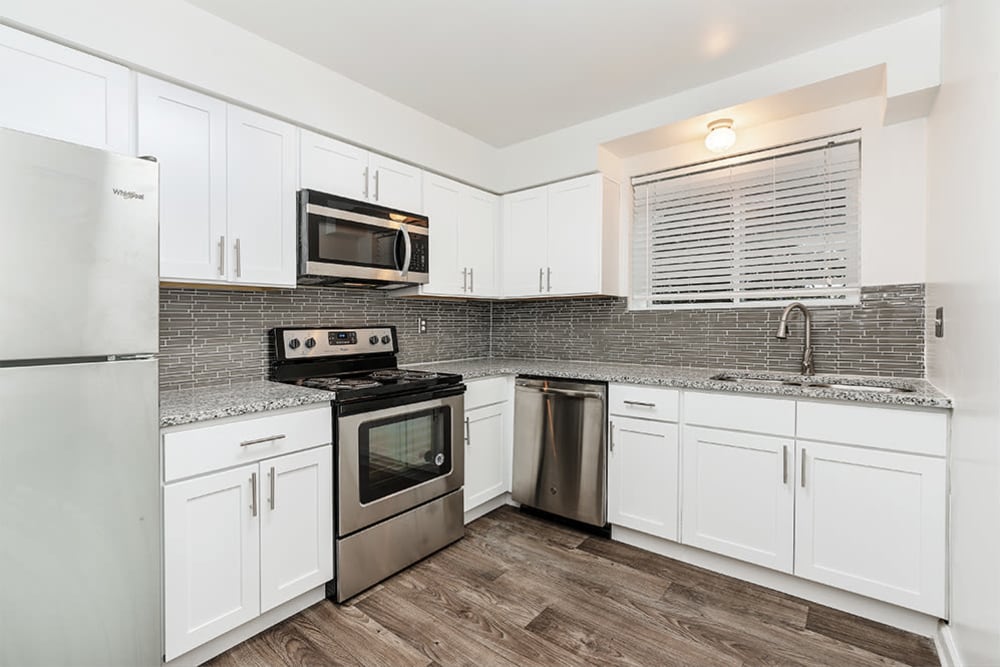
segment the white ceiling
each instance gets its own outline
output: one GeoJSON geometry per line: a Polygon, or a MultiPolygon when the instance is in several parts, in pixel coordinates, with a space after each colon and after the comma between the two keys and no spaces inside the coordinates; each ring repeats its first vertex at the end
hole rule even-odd
{"type": "Polygon", "coordinates": [[[230,0],[188,0],[195,5],[418,110],[496,146],[508,145],[779,60],[938,7],[943,0],[578,0],[230,0]]]}

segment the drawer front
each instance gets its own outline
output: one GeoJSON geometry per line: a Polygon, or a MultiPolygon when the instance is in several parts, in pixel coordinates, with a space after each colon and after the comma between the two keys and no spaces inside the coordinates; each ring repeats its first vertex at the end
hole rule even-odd
{"type": "Polygon", "coordinates": [[[945,457],[948,437],[948,414],[944,411],[928,411],[870,406],[837,404],[809,401],[798,401],[798,438],[892,450],[909,453],[945,457]]]}
{"type": "Polygon", "coordinates": [[[662,421],[678,422],[679,417],[679,394],[677,390],[651,386],[612,384],[609,388],[609,412],[614,415],[662,421]]]}
{"type": "Polygon", "coordinates": [[[718,428],[763,433],[784,436],[795,436],[795,400],[767,398],[753,396],[700,392],[684,392],[684,415],[685,423],[718,428]]]}
{"type": "Polygon", "coordinates": [[[465,397],[465,409],[469,410],[506,401],[512,400],[513,392],[508,376],[471,380],[466,382],[467,390],[465,397]]]}
{"type": "Polygon", "coordinates": [[[328,404],[303,410],[281,411],[184,430],[163,432],[164,478],[167,482],[322,445],[332,443],[332,410],[328,404]]]}

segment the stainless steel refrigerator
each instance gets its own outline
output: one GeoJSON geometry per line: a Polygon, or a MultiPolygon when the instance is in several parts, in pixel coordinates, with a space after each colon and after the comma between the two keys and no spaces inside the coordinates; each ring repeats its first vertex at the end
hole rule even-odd
{"type": "Polygon", "coordinates": [[[158,665],[161,657],[161,521],[159,474],[157,368],[158,330],[158,171],[155,163],[0,128],[0,665],[158,665]]]}

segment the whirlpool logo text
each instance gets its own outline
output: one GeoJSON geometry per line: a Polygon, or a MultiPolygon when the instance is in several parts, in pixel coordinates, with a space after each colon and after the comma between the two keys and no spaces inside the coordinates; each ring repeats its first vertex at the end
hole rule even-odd
{"type": "Polygon", "coordinates": [[[138,199],[139,200],[144,200],[145,196],[144,194],[128,190],[125,190],[117,188],[113,188],[113,194],[117,196],[121,197],[126,200],[138,199]]]}

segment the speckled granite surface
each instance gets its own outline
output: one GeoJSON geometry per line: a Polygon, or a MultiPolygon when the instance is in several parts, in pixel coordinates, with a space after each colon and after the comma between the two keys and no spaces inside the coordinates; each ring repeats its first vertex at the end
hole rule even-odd
{"type": "Polygon", "coordinates": [[[951,400],[926,380],[817,374],[807,379],[795,376],[748,371],[732,371],[742,379],[738,382],[711,379],[726,370],[551,360],[500,358],[475,359],[415,364],[406,367],[425,370],[457,373],[468,379],[492,376],[521,374],[623,383],[658,385],[678,388],[708,390],[736,393],[770,394],[799,398],[823,399],[878,404],[939,408],[951,408],[951,400]],[[778,382],[761,382],[770,378],[779,378],[808,383],[849,384],[852,380],[879,387],[893,387],[907,389],[903,392],[862,391],[789,385],[778,382]]]}
{"type": "Polygon", "coordinates": [[[160,392],[160,427],[162,428],[222,418],[332,401],[335,393],[263,380],[234,385],[165,391],[160,392]]]}

